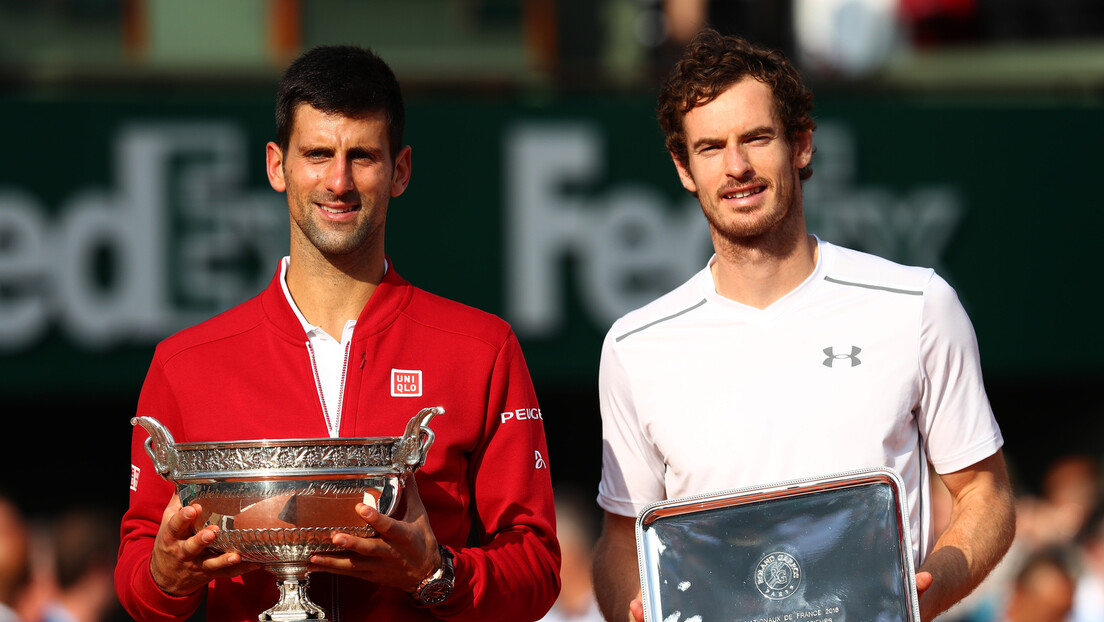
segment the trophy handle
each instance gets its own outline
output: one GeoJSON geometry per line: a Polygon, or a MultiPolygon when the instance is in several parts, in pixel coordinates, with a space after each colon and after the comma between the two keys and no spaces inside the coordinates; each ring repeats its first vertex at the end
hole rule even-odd
{"type": "Polygon", "coordinates": [[[168,429],[157,420],[151,417],[140,416],[131,418],[131,425],[139,425],[147,431],[149,437],[145,442],[145,450],[153,462],[156,470],[163,476],[167,475],[176,461],[175,457],[174,440],[168,429]]]}
{"type": "Polygon", "coordinates": [[[413,470],[423,466],[428,450],[432,445],[435,437],[433,431],[426,426],[432,418],[445,412],[442,406],[424,408],[409,421],[404,435],[397,445],[393,460],[393,464],[396,468],[413,470]]]}

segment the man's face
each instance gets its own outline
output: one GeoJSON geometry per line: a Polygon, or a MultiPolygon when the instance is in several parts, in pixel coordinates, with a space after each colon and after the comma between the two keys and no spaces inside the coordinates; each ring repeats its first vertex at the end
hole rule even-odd
{"type": "Polygon", "coordinates": [[[804,132],[793,146],[787,142],[782,124],[775,114],[773,97],[769,86],[748,76],[731,86],[715,99],[692,109],[684,116],[683,125],[688,151],[688,161],[685,165],[674,159],[683,187],[697,196],[714,235],[733,241],[760,236],[773,230],[800,201],[799,170],[810,163],[812,152],[811,132],[804,132]]]}
{"type": "Polygon", "coordinates": [[[327,257],[367,251],[374,246],[382,249],[384,227],[389,199],[404,192],[410,176],[410,147],[404,147],[395,160],[391,160],[386,121],[383,111],[355,118],[325,113],[303,103],[295,110],[293,128],[285,154],[274,142],[267,145],[267,167],[270,183],[276,191],[287,191],[292,230],[291,243],[309,251],[307,244],[327,257]]]}

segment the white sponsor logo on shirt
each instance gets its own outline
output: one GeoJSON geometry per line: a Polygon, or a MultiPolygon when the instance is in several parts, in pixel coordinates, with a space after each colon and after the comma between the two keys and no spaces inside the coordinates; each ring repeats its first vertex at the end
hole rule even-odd
{"type": "Polygon", "coordinates": [[[140,468],[132,464],[131,467],[131,471],[130,490],[137,491],[138,484],[140,473],[140,468]]]}
{"type": "Polygon", "coordinates": [[[501,423],[505,423],[510,420],[542,420],[542,415],[539,408],[521,408],[501,413],[501,423]]]}
{"type": "Polygon", "coordinates": [[[391,369],[391,396],[396,397],[418,397],[422,396],[422,370],[411,370],[391,369]]]}

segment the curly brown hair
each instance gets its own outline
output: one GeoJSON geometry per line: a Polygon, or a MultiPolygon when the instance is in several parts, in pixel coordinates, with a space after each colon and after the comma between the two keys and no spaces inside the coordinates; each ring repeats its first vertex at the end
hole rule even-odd
{"type": "MultiPolygon", "coordinates": [[[[738,81],[749,76],[771,87],[777,116],[782,122],[787,142],[793,145],[801,133],[815,129],[816,125],[811,116],[813,95],[782,52],[766,49],[737,36],[723,36],[715,30],[706,28],[697,33],[661,88],[658,99],[657,118],[666,138],[666,148],[685,166],[688,162],[688,153],[682,119],[693,108],[710,102],[738,81]]],[[[800,179],[804,181],[813,175],[811,165],[800,169],[800,179]]]]}

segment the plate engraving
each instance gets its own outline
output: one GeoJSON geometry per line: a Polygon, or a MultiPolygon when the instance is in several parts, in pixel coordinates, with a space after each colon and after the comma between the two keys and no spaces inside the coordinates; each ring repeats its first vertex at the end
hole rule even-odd
{"type": "Polygon", "coordinates": [[[755,574],[755,585],[763,596],[772,600],[782,600],[792,595],[797,589],[801,582],[802,574],[800,566],[793,556],[783,552],[774,552],[765,556],[758,565],[755,574]]]}

